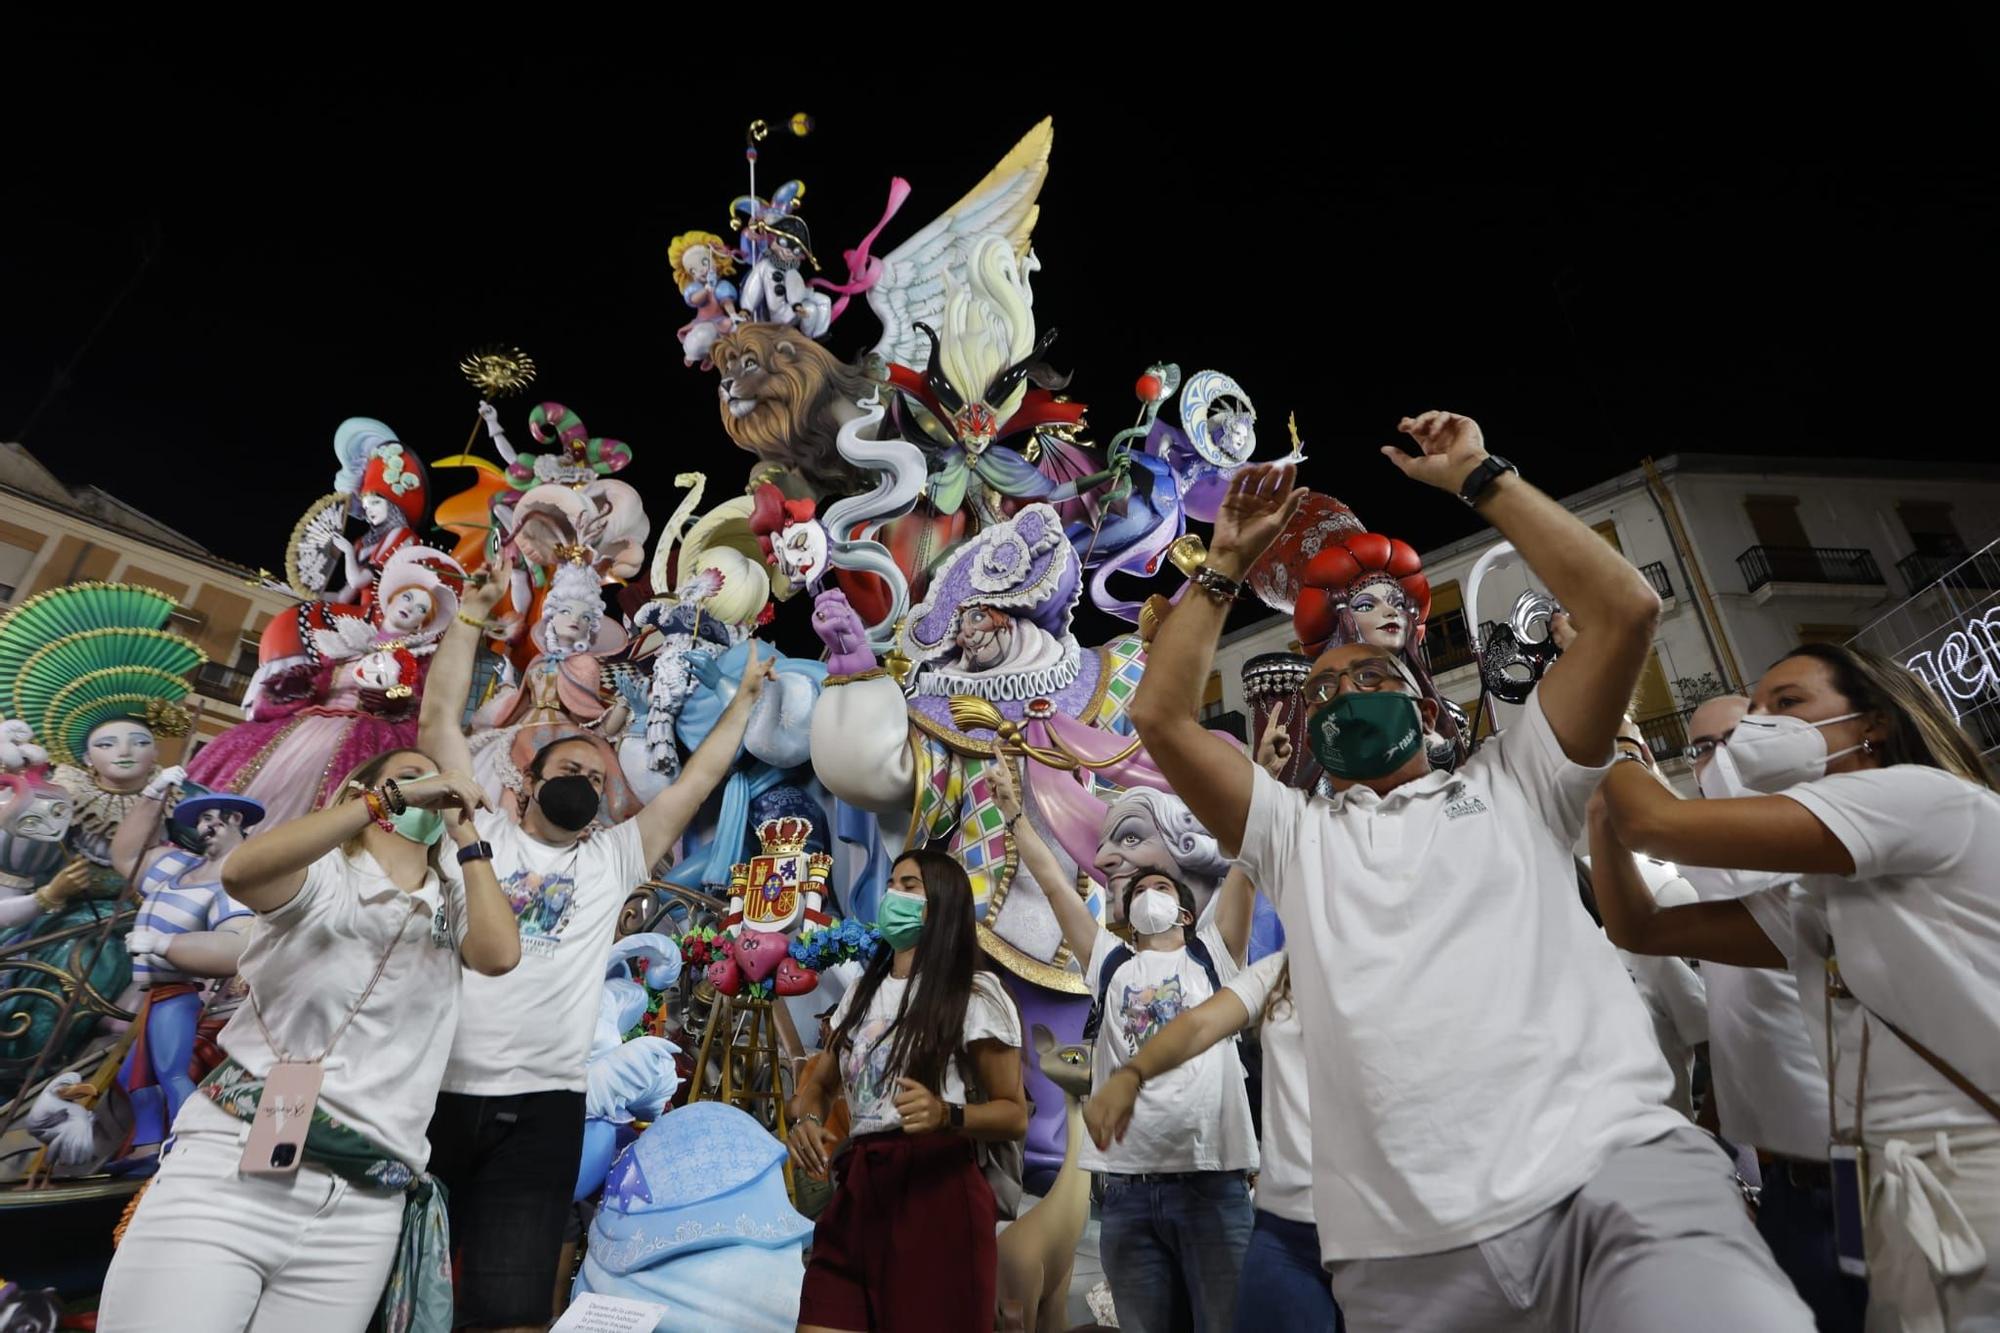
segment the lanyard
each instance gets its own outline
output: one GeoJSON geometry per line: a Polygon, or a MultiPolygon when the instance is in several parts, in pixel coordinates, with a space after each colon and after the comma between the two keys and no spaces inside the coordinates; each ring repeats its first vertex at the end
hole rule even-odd
{"type": "MultiPolygon", "coordinates": [[[[371,977],[360,996],[331,1035],[325,1047],[317,1057],[306,1063],[322,1064],[335,1045],[370,997],[384,973],[391,957],[399,945],[408,922],[407,915],[397,926],[371,977]]],[[[273,1036],[262,1013],[255,989],[251,987],[249,996],[254,1016],[267,1043],[279,1063],[288,1064],[295,1063],[288,1051],[273,1036]]]]}

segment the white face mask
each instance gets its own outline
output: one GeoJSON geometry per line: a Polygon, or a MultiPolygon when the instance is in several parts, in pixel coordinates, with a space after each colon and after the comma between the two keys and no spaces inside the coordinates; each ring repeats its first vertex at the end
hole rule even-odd
{"type": "Polygon", "coordinates": [[[1728,764],[1734,773],[1719,780],[1727,783],[1730,775],[1747,791],[1774,794],[1824,776],[1830,761],[1863,749],[1859,744],[1829,754],[1821,728],[1861,716],[1858,711],[1814,723],[1789,715],[1749,714],[1737,723],[1727,746],[1718,747],[1711,770],[1728,764]]]}
{"type": "Polygon", "coordinates": [[[1148,889],[1135,896],[1128,910],[1128,918],[1134,929],[1141,935],[1156,935],[1172,929],[1179,923],[1181,909],[1177,896],[1168,890],[1148,889]]]}
{"type": "Polygon", "coordinates": [[[1730,799],[1755,794],[1744,787],[1733,760],[1725,761],[1728,756],[1727,743],[1718,745],[1711,755],[1707,765],[1698,776],[1697,785],[1703,797],[1709,799],[1730,799]]]}

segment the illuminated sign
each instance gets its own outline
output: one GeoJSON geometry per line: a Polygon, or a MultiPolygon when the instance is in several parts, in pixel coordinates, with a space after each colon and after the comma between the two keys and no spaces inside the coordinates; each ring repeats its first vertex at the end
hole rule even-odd
{"type": "Polygon", "coordinates": [[[1933,687],[1957,715],[1963,711],[1962,706],[2000,693],[2000,606],[1996,606],[1966,620],[1943,636],[1933,648],[1909,657],[1904,665],[1933,687]]]}

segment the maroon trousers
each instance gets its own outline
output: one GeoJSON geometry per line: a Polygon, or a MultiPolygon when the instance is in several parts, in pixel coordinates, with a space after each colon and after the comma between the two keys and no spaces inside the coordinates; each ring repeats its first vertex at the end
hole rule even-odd
{"type": "Polygon", "coordinates": [[[910,1135],[894,1131],[856,1137],[834,1165],[837,1190],[818,1220],[801,1295],[799,1322],[833,1329],[895,1333],[991,1333],[996,1313],[996,1205],[969,1140],[946,1133],[910,1135]]]}

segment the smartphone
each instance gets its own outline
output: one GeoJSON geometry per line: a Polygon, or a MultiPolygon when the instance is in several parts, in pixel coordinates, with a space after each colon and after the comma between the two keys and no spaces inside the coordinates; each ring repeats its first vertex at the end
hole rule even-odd
{"type": "Polygon", "coordinates": [[[297,1172],[321,1085],[324,1067],[316,1062],[281,1062],[274,1065],[266,1079],[255,1117],[238,1169],[242,1174],[256,1176],[286,1176],[297,1172]]]}
{"type": "Polygon", "coordinates": [[[1866,1175],[1866,1148],[1858,1145],[1832,1144],[1829,1151],[1832,1186],[1836,1249],[1840,1270],[1848,1276],[1863,1277],[1867,1275],[1864,1242],[1866,1175]]]}

